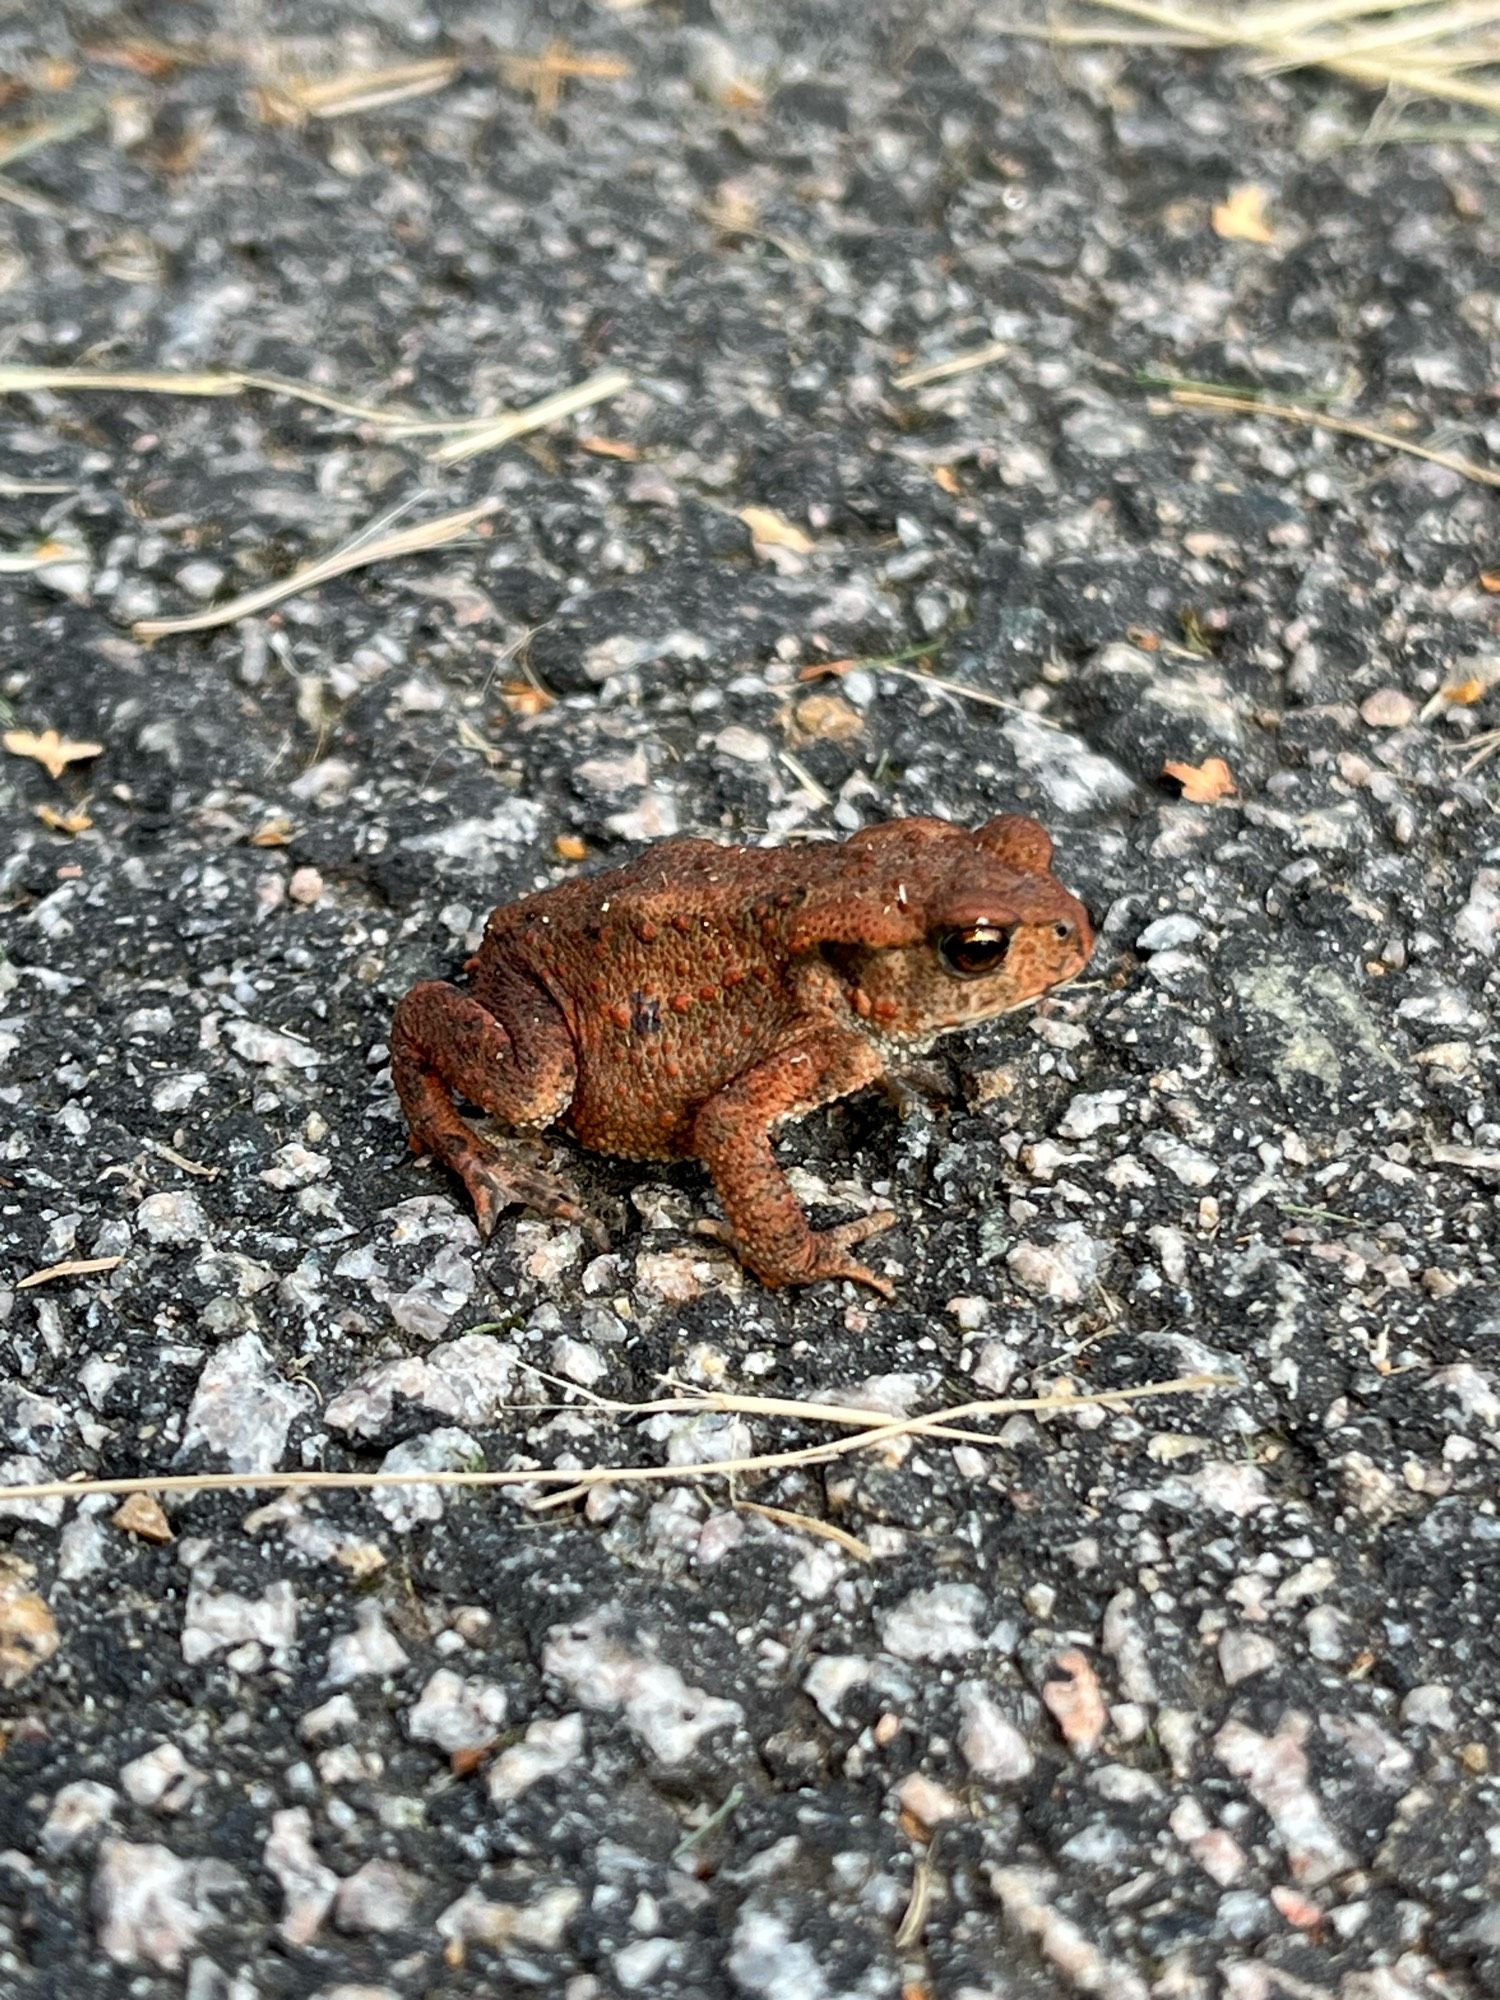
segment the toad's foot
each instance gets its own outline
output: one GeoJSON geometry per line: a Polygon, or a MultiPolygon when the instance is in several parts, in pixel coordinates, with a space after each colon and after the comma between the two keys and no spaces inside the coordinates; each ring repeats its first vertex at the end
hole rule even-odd
{"type": "Polygon", "coordinates": [[[490,1238],[504,1209],[518,1205],[548,1218],[576,1224],[596,1249],[608,1249],[609,1237],[601,1222],[582,1202],[575,1188],[563,1177],[546,1172],[467,1133],[442,1143],[439,1156],[462,1180],[472,1202],[481,1239],[490,1238]]]}
{"type": "Polygon", "coordinates": [[[696,1225],[697,1232],[725,1244],[768,1288],[781,1289],[843,1279],[859,1284],[888,1300],[895,1296],[895,1285],[845,1254],[849,1248],[889,1229],[899,1218],[894,1211],[881,1211],[823,1231],[807,1231],[798,1250],[783,1261],[772,1262],[748,1249],[729,1224],[706,1218],[696,1225]]]}

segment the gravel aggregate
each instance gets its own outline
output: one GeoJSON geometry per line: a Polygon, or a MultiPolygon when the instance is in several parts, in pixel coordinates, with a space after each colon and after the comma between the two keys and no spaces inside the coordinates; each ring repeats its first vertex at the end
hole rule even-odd
{"type": "Polygon", "coordinates": [[[361,404],[463,414],[526,405],[614,367],[631,385],[585,412],[451,467],[374,424],[249,387],[224,398],[35,388],[5,396],[0,550],[44,553],[0,595],[3,726],[89,748],[52,772],[23,751],[0,757],[0,1483],[203,1470],[680,1467],[675,1482],[600,1485],[542,1512],[540,1486],[0,1500],[0,1987],[18,2000],[388,2000],[534,1991],[567,2000],[1481,2000],[1500,1991],[1500,782],[1494,491],[1450,467],[1303,423],[1170,405],[1162,377],[1246,386],[1500,465],[1500,241],[1493,144],[1361,145],[1374,100],[1317,73],[1251,77],[1225,58],[1017,38],[1019,6],[745,1],[78,5],[0,18],[7,127],[83,105],[86,128],[9,160],[0,192],[1,365],[279,375],[361,404]],[[513,1215],[483,1247],[454,1187],[407,1154],[385,1058],[391,1007],[413,980],[457,971],[493,905],[676,831],[788,843],[915,811],[972,821],[1012,807],[1042,816],[1102,935],[1085,982],[938,1050],[944,1101],[851,1099],[782,1135],[799,1196],[829,1213],[898,1207],[873,1261],[899,1288],[891,1306],[833,1287],[771,1296],[691,1227],[712,1199],[698,1168],[640,1169],[547,1142],[610,1235],[513,1215]],[[679,1386],[913,1413],[978,1399],[1100,1392],[1207,1373],[1212,1391],[998,1415],[979,1442],[927,1437],[724,1484],[693,1466],[827,1439],[830,1429],[749,1411],[620,1412],[679,1386]],[[374,521],[417,519],[494,497],[497,511],[456,545],[357,571],[213,631],[143,642],[131,629],[269,584],[374,521]],[[453,69],[429,94],[325,118],[288,111],[290,83],[439,58],[453,69]],[[1219,233],[1215,207],[1259,188],[1271,241],[1219,233]],[[994,346],[989,362],[902,387],[906,374],[994,346]]]}

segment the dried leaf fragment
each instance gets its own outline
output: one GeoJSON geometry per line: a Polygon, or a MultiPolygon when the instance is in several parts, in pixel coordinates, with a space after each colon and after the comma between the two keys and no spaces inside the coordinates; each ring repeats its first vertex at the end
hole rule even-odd
{"type": "Polygon", "coordinates": [[[542,713],[554,705],[555,699],[548,691],[529,680],[517,678],[505,681],[500,691],[504,705],[510,713],[524,717],[533,717],[542,713]]]}
{"type": "Polygon", "coordinates": [[[641,456],[640,448],[627,440],[620,440],[594,435],[585,435],[578,439],[579,446],[591,454],[631,462],[637,462],[641,456]]]}
{"type": "Polygon", "coordinates": [[[500,64],[502,77],[512,87],[526,90],[532,95],[538,116],[550,117],[558,110],[565,81],[570,79],[621,80],[633,75],[633,67],[628,61],[612,56],[580,53],[563,40],[554,40],[539,58],[506,56],[500,64]]]}
{"type": "Polygon", "coordinates": [[[294,831],[292,822],[284,816],[277,815],[267,820],[250,834],[248,844],[260,848],[273,848],[287,846],[294,831]]]}
{"type": "Polygon", "coordinates": [[[755,112],[763,109],[766,101],[764,93],[750,80],[741,76],[734,76],[717,92],[717,100],[725,109],[755,112]]]}
{"type": "Polygon", "coordinates": [[[702,203],[701,212],[706,219],[724,233],[733,235],[754,233],[760,221],[760,209],[753,196],[731,182],[721,186],[716,199],[702,203]]]}
{"type": "Polygon", "coordinates": [[[496,1736],[479,1745],[461,1747],[450,1754],[450,1769],[453,1775],[460,1778],[471,1776],[493,1757],[501,1739],[496,1736]]]}
{"type": "Polygon", "coordinates": [[[71,836],[76,836],[91,829],[93,823],[91,817],[83,807],[61,812],[46,803],[35,807],[35,816],[51,830],[71,836]]]}
{"type": "Polygon", "coordinates": [[[1231,191],[1224,202],[1215,206],[1212,212],[1212,225],[1216,234],[1224,239],[1269,244],[1275,239],[1267,218],[1267,190],[1257,184],[1245,184],[1231,191]]]}
{"type": "Polygon", "coordinates": [[[103,753],[104,744],[65,739],[53,728],[39,734],[21,729],[5,731],[2,739],[4,749],[12,755],[28,758],[41,764],[53,779],[58,779],[70,764],[95,758],[103,753]]]}
{"type": "Polygon", "coordinates": [[[1182,798],[1188,802],[1210,804],[1237,794],[1237,785],[1229,766],[1222,758],[1212,757],[1199,764],[1171,761],[1164,763],[1162,775],[1180,785],[1182,798]]]}
{"type": "Polygon", "coordinates": [[[739,509],[739,517],[750,530],[753,542],[758,546],[784,548],[800,554],[810,553],[816,545],[805,532],[770,509],[756,506],[739,509]]]}
{"type": "Polygon", "coordinates": [[[588,851],[587,844],[580,836],[568,834],[559,834],[554,841],[554,851],[560,859],[570,862],[580,862],[587,858],[588,851]]]}
{"type": "Polygon", "coordinates": [[[25,1587],[35,1573],[32,1566],[12,1556],[0,1557],[0,1688],[11,1690],[56,1653],[61,1643],[55,1618],[44,1597],[25,1587]]]}
{"type": "Polygon", "coordinates": [[[1463,681],[1445,686],[1441,691],[1441,697],[1444,703],[1455,706],[1475,706],[1487,695],[1491,683],[1480,677],[1472,677],[1463,681]]]}
{"type": "Polygon", "coordinates": [[[147,1541],[166,1543],[174,1539],[173,1530],[159,1501],[144,1491],[127,1495],[112,1517],[113,1524],[122,1531],[147,1541]]]}

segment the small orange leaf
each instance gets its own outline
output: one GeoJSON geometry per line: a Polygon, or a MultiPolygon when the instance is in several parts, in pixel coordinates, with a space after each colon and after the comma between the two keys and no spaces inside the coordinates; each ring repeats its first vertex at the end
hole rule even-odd
{"type": "Polygon", "coordinates": [[[504,683],[501,689],[501,696],[507,709],[514,715],[531,718],[544,712],[554,704],[555,698],[544,689],[525,679],[513,679],[504,683]]]}
{"type": "Polygon", "coordinates": [[[753,506],[739,510],[739,517],[750,530],[754,542],[760,546],[785,548],[801,554],[810,553],[815,545],[805,532],[770,509],[753,506]]]}
{"type": "Polygon", "coordinates": [[[1472,677],[1463,681],[1445,686],[1442,691],[1442,699],[1448,704],[1458,706],[1472,706],[1483,700],[1492,683],[1481,677],[1472,677]]]}
{"type": "Polygon", "coordinates": [[[25,730],[9,730],[0,739],[6,752],[36,761],[42,765],[53,779],[59,778],[70,764],[91,759],[103,753],[104,746],[99,743],[74,741],[62,738],[54,728],[38,734],[25,730]]]}
{"type": "Polygon", "coordinates": [[[559,834],[554,841],[554,851],[560,859],[570,862],[580,862],[587,858],[588,850],[586,842],[580,836],[568,834],[559,834]]]}
{"type": "Polygon", "coordinates": [[[951,495],[959,495],[962,490],[957,474],[951,466],[937,465],[932,468],[932,477],[942,490],[951,495]]]}
{"type": "Polygon", "coordinates": [[[260,848],[285,847],[289,842],[294,830],[291,820],[279,815],[269,819],[250,834],[248,844],[260,848]]]}
{"type": "Polygon", "coordinates": [[[472,1775],[492,1756],[499,1742],[499,1737],[493,1737],[482,1744],[461,1747],[450,1754],[450,1768],[454,1776],[461,1778],[472,1775]]]}
{"type": "Polygon", "coordinates": [[[764,108],[765,94],[746,78],[734,77],[719,91],[718,100],[725,109],[754,112],[764,108]]]}
{"type": "Polygon", "coordinates": [[[1212,212],[1212,225],[1216,234],[1225,239],[1246,241],[1268,245],[1275,239],[1266,215],[1267,191],[1256,184],[1246,184],[1232,190],[1224,202],[1215,206],[1212,212]]]}
{"type": "Polygon", "coordinates": [[[811,663],[799,669],[797,679],[803,683],[827,677],[838,678],[856,668],[860,663],[851,657],[811,663]]]}
{"type": "Polygon", "coordinates": [[[1500,593],[1500,569],[1490,569],[1480,573],[1478,580],[1482,589],[1489,593],[1500,593]]]}
{"type": "Polygon", "coordinates": [[[35,816],[50,829],[74,837],[92,828],[93,822],[87,811],[81,807],[61,813],[47,803],[35,807],[35,816]]]}
{"type": "Polygon", "coordinates": [[[1228,765],[1223,759],[1214,757],[1196,765],[1184,762],[1168,761],[1163,765],[1163,776],[1176,781],[1180,785],[1183,799],[1192,803],[1213,803],[1236,794],[1237,785],[1228,765]]]}

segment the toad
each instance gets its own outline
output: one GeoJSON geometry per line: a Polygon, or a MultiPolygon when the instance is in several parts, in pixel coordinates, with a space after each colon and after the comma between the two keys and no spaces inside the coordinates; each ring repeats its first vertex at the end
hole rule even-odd
{"type": "Polygon", "coordinates": [[[1094,944],[1088,913],[1051,871],[1052,841],[1035,820],[1003,814],[974,830],[925,816],[872,825],[844,841],[767,850],[682,838],[657,845],[626,866],[535,893],[491,913],[465,989],[437,980],[416,984],[397,1006],[390,1041],[393,1078],[416,1152],[432,1154],[462,1179],[485,1235],[509,1202],[578,1220],[580,1209],[558,1183],[507,1159],[460,1116],[456,1095],[516,1130],[563,1125],[586,1147],[640,1161],[697,1157],[713,1177],[729,1226],[707,1225],[770,1288],[849,1278],[888,1297],[892,1287],[849,1253],[897,1219],[887,1211],[815,1232],[772,1153],[777,1124],[890,1077],[903,1056],[923,1051],[945,1032],[1023,1007],[1083,970],[1094,944]]]}

